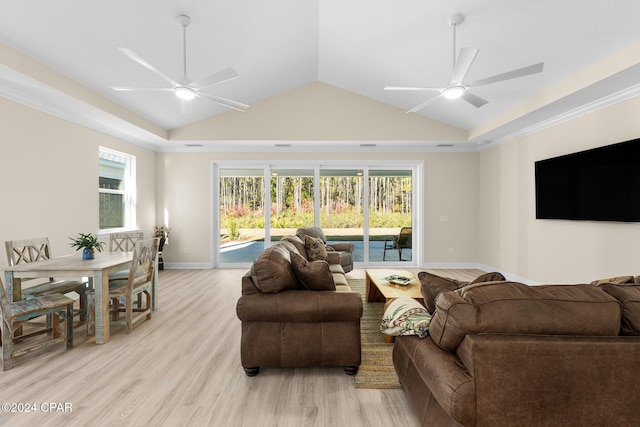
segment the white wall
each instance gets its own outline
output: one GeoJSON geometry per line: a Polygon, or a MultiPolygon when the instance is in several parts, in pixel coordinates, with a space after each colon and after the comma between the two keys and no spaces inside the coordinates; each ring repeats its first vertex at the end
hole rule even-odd
{"type": "Polygon", "coordinates": [[[535,219],[535,197],[534,162],[543,159],[640,137],[640,97],[636,97],[538,132],[483,151],[479,156],[480,197],[479,224],[479,262],[512,274],[539,282],[571,283],[588,282],[600,278],[622,275],[640,274],[640,224],[585,222],[535,219]]]}
{"type": "MultiPolygon", "coordinates": [[[[0,180],[3,184],[0,220],[0,242],[46,236],[50,238],[53,255],[61,255],[75,252],[69,245],[69,237],[81,232],[98,232],[98,147],[103,146],[136,156],[138,193],[137,208],[138,226],[149,236],[155,224],[156,185],[155,180],[156,172],[155,153],[16,103],[0,98],[0,122],[1,126],[0,147],[0,180]]],[[[8,264],[3,248],[0,260],[0,270],[8,264]]]]}

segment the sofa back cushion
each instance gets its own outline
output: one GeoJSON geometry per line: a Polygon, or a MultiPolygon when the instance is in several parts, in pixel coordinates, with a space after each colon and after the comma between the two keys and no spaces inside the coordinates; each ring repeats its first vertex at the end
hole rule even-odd
{"type": "Polygon", "coordinates": [[[531,286],[513,282],[491,282],[471,285],[456,291],[442,293],[436,299],[436,310],[431,321],[429,334],[439,347],[451,351],[455,350],[467,334],[497,333],[516,334],[596,336],[618,336],[620,327],[620,303],[614,298],[592,285],[553,285],[531,286]]]}
{"type": "Polygon", "coordinates": [[[504,281],[505,277],[500,272],[492,272],[483,274],[479,276],[471,282],[461,281],[446,277],[439,276],[435,274],[424,271],[417,274],[421,284],[421,289],[427,311],[432,315],[435,310],[435,300],[438,295],[443,292],[457,290],[472,284],[496,281],[504,281]]]}
{"type": "Polygon", "coordinates": [[[605,283],[597,286],[601,289],[618,300],[622,305],[621,328],[621,335],[640,335],[640,285],[628,284],[618,284],[605,283]]]}
{"type": "Polygon", "coordinates": [[[256,288],[263,293],[275,293],[298,288],[298,282],[292,267],[289,250],[284,245],[276,244],[264,250],[253,263],[250,272],[251,278],[256,288]]]}
{"type": "Polygon", "coordinates": [[[283,242],[287,242],[294,245],[297,250],[298,253],[307,259],[307,257],[304,240],[299,238],[298,236],[293,235],[283,236],[280,242],[283,243],[283,242]]]}

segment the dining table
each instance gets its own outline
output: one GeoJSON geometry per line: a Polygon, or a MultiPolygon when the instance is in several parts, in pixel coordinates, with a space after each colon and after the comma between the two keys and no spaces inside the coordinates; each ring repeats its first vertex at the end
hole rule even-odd
{"type": "MultiPolygon", "coordinates": [[[[132,266],[133,252],[98,252],[93,259],[83,259],[82,255],[76,254],[66,255],[35,262],[13,265],[5,269],[5,283],[7,294],[12,301],[21,300],[23,279],[45,278],[66,279],[73,279],[88,277],[89,285],[95,291],[95,344],[103,344],[109,341],[110,336],[109,313],[109,274],[128,269],[132,266]]],[[[152,311],[157,308],[157,259],[152,284],[152,311]]]]}

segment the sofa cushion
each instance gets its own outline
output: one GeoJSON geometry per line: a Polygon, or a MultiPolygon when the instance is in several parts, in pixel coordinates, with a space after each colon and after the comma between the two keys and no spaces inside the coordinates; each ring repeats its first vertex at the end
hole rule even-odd
{"type": "Polygon", "coordinates": [[[618,300],[622,305],[621,328],[621,335],[640,335],[640,285],[628,284],[619,284],[605,283],[597,286],[601,289],[618,300]]]}
{"type": "Polygon", "coordinates": [[[455,350],[467,334],[494,333],[523,334],[598,336],[617,336],[620,328],[620,302],[597,287],[590,285],[553,285],[531,286],[513,282],[490,282],[471,285],[456,291],[442,293],[436,299],[436,309],[430,325],[430,336],[442,349],[451,351],[455,350]]]}
{"type": "Polygon", "coordinates": [[[380,330],[383,334],[394,336],[411,335],[416,335],[421,338],[428,336],[428,331],[431,315],[426,311],[425,307],[413,298],[405,297],[395,299],[389,303],[383,315],[380,330]]]}
{"type": "Polygon", "coordinates": [[[305,236],[305,247],[307,255],[307,259],[310,261],[328,261],[327,251],[324,243],[322,239],[308,236],[305,236]]]}
{"type": "Polygon", "coordinates": [[[472,284],[495,281],[504,281],[505,279],[503,275],[497,272],[486,273],[479,276],[471,282],[461,281],[454,279],[440,276],[427,272],[421,272],[417,274],[421,284],[422,294],[424,298],[425,305],[429,313],[433,314],[435,310],[435,300],[438,295],[443,292],[456,290],[472,284]]]}
{"type": "Polygon", "coordinates": [[[329,268],[329,264],[325,261],[315,261],[309,262],[302,255],[295,253],[291,253],[291,262],[294,270],[299,282],[304,289],[319,291],[335,291],[336,287],[334,283],[333,275],[329,268]]]}
{"type": "Polygon", "coordinates": [[[251,278],[256,288],[263,293],[275,293],[298,288],[298,281],[291,265],[290,253],[286,248],[281,245],[274,245],[264,250],[253,263],[250,270],[251,278]]]}

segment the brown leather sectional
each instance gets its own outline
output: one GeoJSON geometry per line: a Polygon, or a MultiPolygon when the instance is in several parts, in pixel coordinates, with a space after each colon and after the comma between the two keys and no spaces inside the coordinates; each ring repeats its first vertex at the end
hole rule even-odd
{"type": "Polygon", "coordinates": [[[304,242],[298,236],[287,236],[278,243],[264,250],[242,279],[242,294],[237,303],[237,316],[242,321],[241,362],[247,376],[257,375],[261,367],[342,366],[348,374],[356,374],[361,361],[360,322],[363,312],[361,295],[350,290],[341,265],[322,261],[307,262],[304,242]]]}
{"type": "Polygon", "coordinates": [[[394,365],[405,393],[423,426],[584,426],[591,425],[624,426],[637,425],[640,419],[640,336],[640,285],[626,284],[528,286],[520,283],[504,281],[473,284],[454,291],[442,292],[435,300],[435,309],[430,326],[430,337],[402,336],[396,338],[393,354],[394,365]]]}

